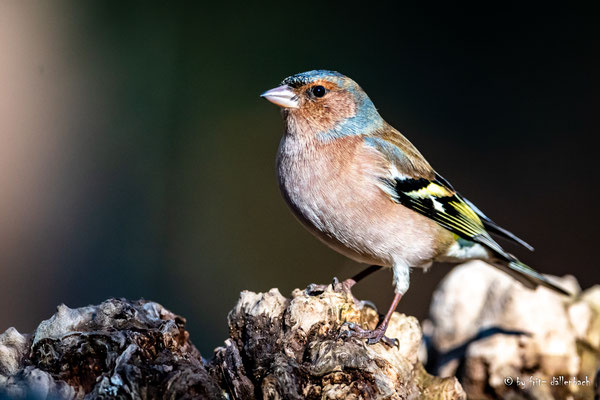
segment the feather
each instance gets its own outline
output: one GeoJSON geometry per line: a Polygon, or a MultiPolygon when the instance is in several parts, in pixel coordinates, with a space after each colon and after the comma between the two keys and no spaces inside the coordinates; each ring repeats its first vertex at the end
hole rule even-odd
{"type": "Polygon", "coordinates": [[[511,261],[515,258],[509,254],[491,237],[486,228],[495,233],[513,240],[529,248],[532,247],[508,231],[500,227],[483,214],[480,210],[454,190],[451,184],[433,170],[418,150],[399,132],[392,127],[386,124],[384,130],[379,130],[374,134],[365,136],[365,144],[377,150],[383,157],[389,165],[391,177],[381,177],[382,183],[381,188],[397,202],[435,221],[442,226],[462,238],[484,245],[506,261],[511,261]]]}
{"type": "Polygon", "coordinates": [[[419,151],[415,148],[413,144],[400,133],[385,122],[382,128],[365,137],[367,143],[381,152],[389,162],[395,166],[400,171],[407,176],[418,178],[435,179],[435,172],[419,151]]]}
{"type": "MultiPolygon", "coordinates": [[[[474,211],[475,211],[480,218],[484,226],[489,232],[520,245],[526,248],[531,251],[534,251],[534,248],[529,244],[511,232],[506,229],[501,227],[485,215],[482,211],[466,198],[461,196],[462,200],[474,211]]],[[[453,190],[454,189],[447,180],[437,173],[436,172],[435,176],[437,180],[441,182],[446,186],[453,190]]]]}
{"type": "Polygon", "coordinates": [[[544,276],[518,260],[514,260],[505,264],[506,263],[494,263],[493,265],[503,271],[510,275],[526,286],[533,289],[539,285],[543,286],[567,296],[571,296],[574,295],[558,285],[557,285],[544,276]]]}
{"type": "Polygon", "coordinates": [[[393,200],[435,221],[442,226],[462,238],[484,245],[506,260],[514,259],[496,243],[486,230],[481,220],[475,211],[455,192],[439,181],[431,181],[424,178],[415,179],[411,178],[397,178],[393,180],[382,178],[385,184],[391,188],[385,192],[392,193],[393,200]]]}

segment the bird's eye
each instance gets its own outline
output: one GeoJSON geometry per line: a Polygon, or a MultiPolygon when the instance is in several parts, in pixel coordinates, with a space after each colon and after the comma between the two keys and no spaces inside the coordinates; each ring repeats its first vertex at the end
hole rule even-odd
{"type": "Polygon", "coordinates": [[[322,97],[326,94],[326,90],[323,86],[319,85],[311,88],[311,91],[314,96],[318,98],[322,97]]]}

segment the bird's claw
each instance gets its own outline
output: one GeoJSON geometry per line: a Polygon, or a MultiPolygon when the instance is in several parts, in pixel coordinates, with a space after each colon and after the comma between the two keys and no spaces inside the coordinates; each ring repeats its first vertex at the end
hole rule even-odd
{"type": "Polygon", "coordinates": [[[399,348],[399,343],[398,339],[385,336],[385,329],[380,329],[380,327],[372,330],[364,329],[354,323],[350,322],[343,323],[343,326],[347,326],[348,330],[342,330],[339,335],[340,338],[348,338],[355,337],[361,339],[367,339],[367,344],[372,345],[381,342],[391,347],[395,347],[399,348]]]}

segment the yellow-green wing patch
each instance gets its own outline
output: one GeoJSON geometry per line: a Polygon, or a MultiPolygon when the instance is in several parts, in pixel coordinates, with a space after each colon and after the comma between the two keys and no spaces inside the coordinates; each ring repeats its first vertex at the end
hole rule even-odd
{"type": "Polygon", "coordinates": [[[454,191],[443,183],[437,180],[430,180],[423,178],[414,179],[410,178],[397,178],[393,180],[387,179],[386,183],[391,190],[387,191],[392,195],[393,200],[435,221],[442,226],[462,238],[483,244],[498,254],[506,258],[512,259],[490,236],[487,232],[482,221],[476,212],[454,191]]]}

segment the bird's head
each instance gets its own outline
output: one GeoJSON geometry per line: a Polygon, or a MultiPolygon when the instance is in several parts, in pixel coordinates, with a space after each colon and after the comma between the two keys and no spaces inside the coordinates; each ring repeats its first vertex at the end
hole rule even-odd
{"type": "Polygon", "coordinates": [[[325,70],[314,70],[293,75],[284,79],[281,86],[267,91],[260,96],[281,107],[289,127],[290,123],[302,134],[307,134],[323,140],[333,139],[337,137],[359,134],[366,134],[370,131],[379,127],[383,122],[371,100],[355,81],[337,72],[325,70]]]}

